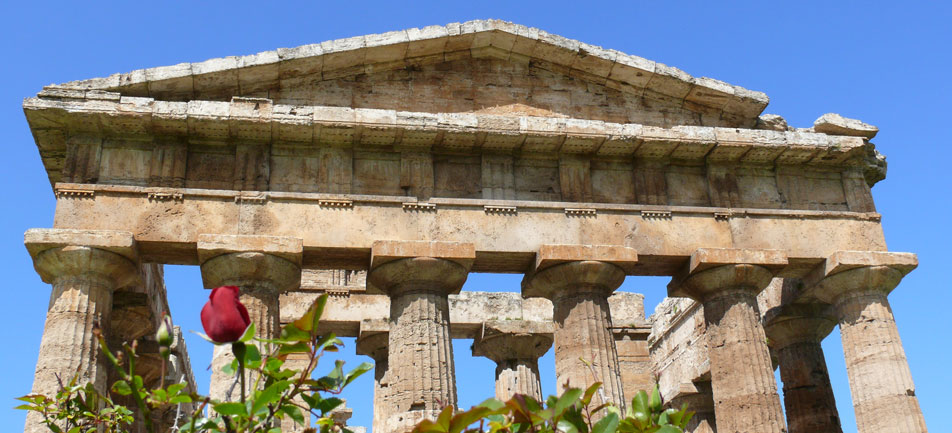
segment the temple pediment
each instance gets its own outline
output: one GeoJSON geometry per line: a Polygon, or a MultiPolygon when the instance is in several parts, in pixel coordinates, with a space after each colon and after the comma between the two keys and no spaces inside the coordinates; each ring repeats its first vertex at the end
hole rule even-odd
{"type": "Polygon", "coordinates": [[[149,97],[165,101],[229,101],[233,97],[268,98],[277,104],[330,106],[438,113],[480,113],[562,117],[670,127],[678,125],[752,127],[768,101],[767,95],[708,78],[695,78],[678,69],[657,62],[554,35],[541,30],[496,20],[485,20],[369,35],[259,53],[140,70],[55,86],[50,91],[73,89],[115,92],[123,96],[149,97]]]}

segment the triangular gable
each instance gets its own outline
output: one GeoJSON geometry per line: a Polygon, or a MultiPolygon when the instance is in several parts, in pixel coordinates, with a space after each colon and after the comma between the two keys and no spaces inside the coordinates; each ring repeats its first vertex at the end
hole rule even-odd
{"type": "Polygon", "coordinates": [[[169,101],[210,100],[228,101],[234,96],[272,98],[276,103],[349,106],[356,108],[406,109],[411,111],[480,112],[527,114],[673,126],[678,124],[744,127],[752,127],[768,102],[767,95],[708,78],[694,78],[678,69],[635,56],[572,40],[537,29],[497,20],[481,20],[356,37],[255,54],[132,71],[103,78],[70,82],[50,89],[102,90],[169,101]],[[508,69],[516,81],[490,87],[479,81],[501,77],[473,76],[481,71],[508,69]],[[420,109],[434,96],[457,99],[461,104],[433,104],[433,110],[420,109]],[[454,71],[460,75],[426,82],[427,72],[454,71]],[[400,80],[413,82],[414,92],[408,93],[399,89],[400,80]],[[374,88],[356,84],[361,80],[377,84],[380,92],[374,95],[374,88]],[[481,95],[469,97],[473,102],[467,106],[467,92],[481,95]],[[527,93],[540,88],[538,94],[527,93]],[[404,102],[414,106],[401,107],[404,102]]]}

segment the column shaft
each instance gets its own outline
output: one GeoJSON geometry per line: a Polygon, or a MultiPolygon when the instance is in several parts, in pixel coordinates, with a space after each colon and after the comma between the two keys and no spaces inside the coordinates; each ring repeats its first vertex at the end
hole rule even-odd
{"type": "Polygon", "coordinates": [[[507,401],[517,394],[526,395],[538,401],[542,400],[541,384],[539,377],[538,364],[536,359],[520,359],[505,361],[497,364],[496,373],[496,378],[495,395],[498,400],[507,401]]]}
{"type": "MultiPolygon", "coordinates": [[[[244,305],[255,328],[255,336],[267,339],[277,338],[280,334],[280,317],[279,294],[288,289],[299,286],[301,274],[299,265],[282,257],[271,254],[249,251],[221,254],[207,259],[201,266],[203,280],[205,287],[209,289],[222,286],[239,286],[239,301],[244,305]]],[[[214,350],[209,394],[213,399],[225,400],[234,380],[234,376],[223,373],[220,369],[235,360],[230,345],[218,345],[214,350]]],[[[253,375],[246,375],[246,394],[250,391],[257,377],[253,375]]],[[[262,355],[266,354],[271,349],[267,343],[256,343],[262,355]]],[[[235,402],[240,396],[240,389],[233,389],[229,399],[235,402]]],[[[199,253],[203,251],[200,243],[199,253]]]]}
{"type": "Polygon", "coordinates": [[[455,407],[457,400],[452,342],[449,331],[449,308],[448,295],[459,291],[466,279],[475,251],[473,244],[462,244],[427,242],[378,242],[373,245],[371,270],[368,274],[368,291],[382,292],[390,296],[388,348],[389,375],[392,379],[386,396],[390,403],[387,407],[390,413],[384,431],[388,433],[400,433],[409,431],[424,418],[435,420],[440,411],[447,406],[455,407]],[[455,259],[441,259],[444,255],[455,259]]]}
{"type": "Polygon", "coordinates": [[[755,292],[744,289],[723,291],[706,299],[703,303],[708,335],[712,383],[718,430],[725,432],[748,431],[780,433],[785,431],[782,411],[765,336],[761,323],[755,292]]]}
{"type": "Polygon", "coordinates": [[[389,345],[389,363],[392,367],[393,382],[389,394],[394,411],[388,424],[388,431],[396,432],[411,427],[424,418],[434,419],[444,407],[456,404],[456,389],[452,346],[449,331],[449,310],[447,294],[425,290],[402,292],[391,298],[389,345]]]}
{"type": "Polygon", "coordinates": [[[858,429],[859,433],[867,433],[888,431],[898,433],[914,432],[918,433],[927,431],[915,392],[915,387],[892,312],[884,291],[869,290],[850,293],[839,298],[835,304],[838,315],[845,358],[858,429]]]}
{"type": "Polygon", "coordinates": [[[780,373],[783,384],[783,391],[789,433],[841,433],[842,431],[824,355],[820,342],[815,339],[793,343],[777,349],[780,373]]]}
{"type": "MultiPolygon", "coordinates": [[[[135,265],[128,259],[118,254],[95,248],[79,246],[67,246],[39,252],[34,258],[34,266],[43,279],[53,285],[31,393],[54,397],[60,388],[60,383],[67,384],[76,375],[79,383],[92,383],[99,392],[106,393],[109,388],[107,381],[109,366],[108,361],[102,353],[93,329],[99,328],[105,332],[109,327],[114,290],[134,280],[137,274],[135,265]]],[[[45,432],[49,429],[41,423],[42,417],[33,411],[27,415],[25,432],[45,432]]]]}
{"type": "Polygon", "coordinates": [[[374,389],[373,412],[373,419],[372,428],[374,432],[386,433],[386,424],[392,413],[391,404],[389,393],[390,387],[388,358],[384,355],[383,359],[375,360],[375,376],[374,389]]]}
{"type": "Polygon", "coordinates": [[[389,395],[390,386],[388,349],[389,343],[389,324],[365,320],[361,322],[361,330],[356,342],[356,354],[369,356],[375,361],[374,372],[373,421],[372,428],[374,432],[386,433],[386,424],[392,412],[389,395]]]}
{"type": "Polygon", "coordinates": [[[562,392],[567,384],[572,387],[586,388],[593,383],[602,382],[602,387],[594,401],[599,404],[610,402],[621,408],[625,407],[617,355],[611,328],[610,310],[606,293],[602,290],[588,290],[583,286],[574,291],[565,290],[557,294],[553,302],[556,326],[554,334],[555,357],[558,392],[562,392]]]}

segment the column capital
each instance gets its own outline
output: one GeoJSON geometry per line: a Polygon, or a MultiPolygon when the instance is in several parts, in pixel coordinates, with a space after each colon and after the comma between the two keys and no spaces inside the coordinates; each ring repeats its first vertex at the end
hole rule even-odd
{"type": "Polygon", "coordinates": [[[407,291],[426,291],[447,294],[454,294],[459,292],[475,259],[475,245],[468,243],[425,241],[378,241],[373,244],[371,251],[371,263],[367,278],[367,293],[395,295],[407,291]]]}
{"type": "Polygon", "coordinates": [[[277,295],[300,285],[300,268],[292,262],[270,254],[255,252],[243,252],[219,255],[201,264],[201,269],[203,284],[206,289],[229,285],[241,287],[243,294],[253,290],[266,290],[277,295]]]}
{"type": "Polygon", "coordinates": [[[493,321],[485,322],[475,337],[472,351],[474,356],[482,356],[490,359],[497,363],[501,363],[510,360],[536,360],[545,354],[552,345],[554,326],[553,322],[542,322],[515,320],[513,321],[493,321]]]}
{"type": "Polygon", "coordinates": [[[787,255],[781,250],[737,249],[716,249],[700,248],[693,253],[684,269],[672,279],[668,286],[668,295],[674,297],[688,297],[701,301],[728,290],[744,290],[757,294],[769,284],[775,274],[788,265],[787,255]]]}
{"type": "Polygon", "coordinates": [[[388,359],[389,336],[389,322],[385,319],[366,319],[361,321],[358,336],[356,340],[356,354],[368,356],[378,362],[388,359]]]}
{"type": "Polygon", "coordinates": [[[846,294],[864,292],[880,292],[887,295],[897,286],[903,277],[918,266],[917,255],[910,253],[876,252],[868,251],[837,251],[810,272],[804,280],[807,295],[834,305],[846,294]]]}
{"type": "Polygon", "coordinates": [[[638,261],[638,254],[633,248],[599,245],[542,245],[537,253],[535,262],[522,280],[522,292],[524,297],[541,297],[553,299],[562,292],[569,289],[573,291],[588,290],[603,292],[608,297],[623,282],[626,275],[632,273],[638,261]]]}
{"type": "Polygon", "coordinates": [[[130,232],[109,231],[53,229],[30,229],[25,233],[24,243],[34,262],[34,268],[44,282],[52,284],[59,277],[95,276],[107,279],[112,289],[122,288],[138,283],[140,276],[136,265],[137,255],[136,244],[130,232]]]}
{"type": "Polygon", "coordinates": [[[772,308],[764,314],[765,332],[773,349],[781,349],[792,344],[803,342],[814,342],[818,344],[832,331],[836,324],[836,320],[833,316],[833,312],[830,305],[816,303],[814,304],[790,304],[772,308]]]}

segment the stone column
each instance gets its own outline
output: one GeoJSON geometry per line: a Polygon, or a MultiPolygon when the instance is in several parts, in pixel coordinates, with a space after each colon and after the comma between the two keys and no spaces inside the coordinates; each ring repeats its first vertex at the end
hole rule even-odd
{"type": "Polygon", "coordinates": [[[385,321],[363,320],[360,326],[359,335],[356,341],[356,354],[369,356],[375,361],[374,372],[373,422],[372,427],[373,432],[386,432],[386,423],[391,415],[391,405],[388,393],[390,387],[388,354],[389,342],[389,324],[385,321]]]}
{"type": "Polygon", "coordinates": [[[832,304],[839,324],[858,431],[864,433],[889,431],[899,433],[928,431],[915,392],[915,388],[891,308],[886,296],[898,285],[902,277],[917,266],[916,255],[904,253],[839,251],[832,255],[810,275],[807,281],[814,282],[808,292],[820,300],[832,304]]]}
{"type": "MultiPolygon", "coordinates": [[[[104,331],[109,328],[113,294],[116,289],[128,286],[137,281],[139,273],[135,263],[135,243],[131,233],[123,232],[50,229],[31,229],[25,233],[25,244],[34,261],[34,267],[43,281],[53,285],[31,393],[54,396],[60,387],[60,380],[65,385],[77,374],[80,383],[92,383],[99,392],[105,393],[109,388],[107,373],[111,367],[101,351],[93,329],[99,328],[104,331]]],[[[42,417],[31,411],[27,416],[25,432],[48,432],[48,428],[41,424],[42,417]]]]}
{"type": "Polygon", "coordinates": [[[841,426],[821,344],[822,340],[830,333],[836,322],[828,315],[829,305],[823,304],[796,305],[792,304],[774,308],[765,314],[765,330],[771,347],[778,357],[780,373],[783,384],[784,403],[789,433],[810,433],[815,432],[842,433],[841,426]]]}
{"type": "Polygon", "coordinates": [[[756,297],[770,282],[775,272],[787,264],[786,255],[779,251],[766,250],[698,249],[691,257],[686,269],[672,280],[668,287],[670,296],[688,296],[702,303],[709,342],[710,369],[718,430],[724,432],[747,431],[763,433],[780,433],[785,431],[784,419],[756,297]]]}
{"type": "Polygon", "coordinates": [[[456,387],[451,337],[449,333],[449,313],[448,294],[459,293],[475,257],[474,244],[431,242],[413,242],[383,241],[372,244],[371,270],[368,274],[368,292],[385,293],[391,297],[388,365],[393,367],[388,371],[392,378],[389,393],[392,411],[384,431],[394,433],[408,431],[424,418],[434,419],[444,407],[456,405],[456,387]]]}
{"type": "Polygon", "coordinates": [[[603,384],[593,403],[613,403],[624,411],[625,403],[615,342],[611,330],[612,324],[608,297],[624,280],[627,268],[637,263],[637,254],[633,249],[621,247],[545,245],[538,252],[533,270],[523,279],[522,292],[524,297],[545,297],[553,301],[554,336],[557,388],[560,394],[567,386],[584,389],[597,381],[603,384]]]}
{"type": "MultiPolygon", "coordinates": [[[[277,338],[280,334],[280,314],[278,298],[282,292],[299,286],[301,275],[300,266],[303,247],[301,239],[260,236],[222,235],[199,235],[198,252],[204,287],[210,289],[221,286],[239,286],[239,301],[245,306],[254,325],[256,336],[263,338],[277,338]]],[[[212,364],[212,371],[209,395],[215,399],[224,400],[235,377],[221,372],[222,368],[234,359],[230,344],[215,346],[212,364]]],[[[232,391],[231,400],[237,400],[241,390],[232,391]]],[[[266,354],[269,348],[259,343],[260,353],[266,354]]],[[[250,387],[254,381],[254,377],[246,377],[246,386],[250,387]]]]}
{"type": "Polygon", "coordinates": [[[480,333],[474,337],[473,356],[485,356],[497,363],[496,376],[495,397],[502,401],[507,401],[517,394],[526,395],[538,401],[543,399],[539,377],[538,358],[544,355],[552,345],[552,323],[546,323],[518,320],[516,321],[493,321],[484,323],[480,333]]]}

